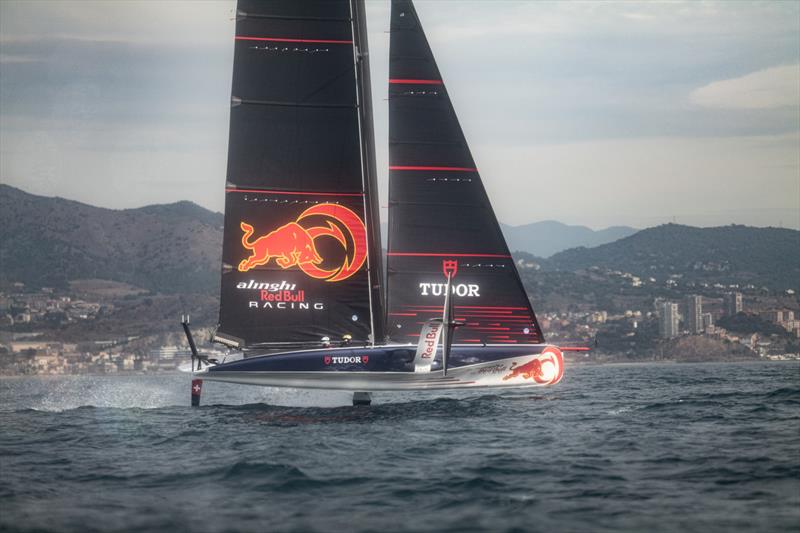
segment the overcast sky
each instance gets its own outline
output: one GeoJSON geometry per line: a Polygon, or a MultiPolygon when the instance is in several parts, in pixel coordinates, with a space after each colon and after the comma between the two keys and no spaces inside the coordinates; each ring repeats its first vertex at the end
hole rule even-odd
{"type": "MultiPolygon", "coordinates": [[[[703,226],[736,223],[800,228],[800,2],[557,2],[432,0],[417,2],[417,9],[473,153],[500,220],[515,225],[550,219],[599,228],[614,225],[649,226],[669,221],[703,226]]],[[[106,207],[122,208],[187,199],[220,212],[223,208],[235,1],[16,1],[0,0],[0,179],[37,195],[60,196],[106,207]]],[[[372,73],[382,204],[386,203],[387,155],[388,1],[368,1],[372,73]]]]}

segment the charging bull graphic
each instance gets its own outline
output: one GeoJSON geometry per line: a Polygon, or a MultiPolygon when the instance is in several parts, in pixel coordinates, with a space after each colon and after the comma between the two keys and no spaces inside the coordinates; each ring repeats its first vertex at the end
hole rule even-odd
{"type": "Polygon", "coordinates": [[[505,381],[518,377],[525,379],[533,379],[536,383],[545,384],[554,384],[561,380],[563,373],[563,356],[560,350],[554,347],[547,347],[541,355],[524,364],[519,365],[514,361],[510,368],[510,372],[502,378],[505,381]]]}
{"type": "Polygon", "coordinates": [[[253,226],[241,221],[240,226],[244,233],[242,240],[244,247],[253,251],[253,255],[240,263],[238,270],[244,272],[258,265],[267,263],[274,256],[278,265],[286,269],[301,263],[311,262],[317,264],[322,261],[316,250],[313,239],[307,230],[295,222],[291,222],[259,238],[253,243],[248,242],[254,231],[253,226]]]}
{"type": "Polygon", "coordinates": [[[348,278],[357,272],[365,262],[367,254],[366,229],[361,219],[352,210],[337,204],[324,203],[312,206],[299,215],[297,219],[253,240],[254,227],[246,222],[240,221],[240,227],[243,232],[242,241],[243,247],[251,252],[250,257],[242,260],[238,266],[239,272],[245,272],[257,266],[266,265],[274,258],[277,265],[283,269],[298,267],[310,277],[336,283],[348,278]],[[316,238],[329,237],[334,239],[343,247],[345,254],[342,264],[335,268],[327,269],[322,267],[323,259],[316,248],[316,238]],[[311,217],[324,221],[323,225],[314,225],[307,220],[311,217]]]}

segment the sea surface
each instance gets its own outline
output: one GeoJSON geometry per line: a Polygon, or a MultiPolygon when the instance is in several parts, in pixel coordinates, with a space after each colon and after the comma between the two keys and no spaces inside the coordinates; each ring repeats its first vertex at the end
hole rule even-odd
{"type": "Polygon", "coordinates": [[[800,531],[800,365],[796,362],[568,366],[563,382],[551,388],[498,392],[377,394],[371,407],[350,407],[350,395],[338,392],[310,392],[206,383],[202,408],[189,408],[189,378],[185,375],[13,378],[0,379],[0,531],[256,531],[260,532],[527,531],[800,531]]]}

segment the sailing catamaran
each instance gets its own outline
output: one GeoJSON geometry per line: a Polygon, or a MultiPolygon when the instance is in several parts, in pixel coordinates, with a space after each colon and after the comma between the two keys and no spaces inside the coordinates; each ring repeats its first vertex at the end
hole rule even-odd
{"type": "Polygon", "coordinates": [[[546,343],[497,221],[416,12],[411,0],[391,0],[389,107],[389,227],[386,271],[382,266],[364,0],[239,0],[237,7],[219,325],[213,340],[244,351],[246,358],[220,364],[198,355],[186,323],[185,329],[195,355],[193,393],[199,403],[201,379],[256,385],[355,390],[354,402],[369,403],[368,391],[537,386],[558,383],[564,372],[562,350],[546,343]]]}

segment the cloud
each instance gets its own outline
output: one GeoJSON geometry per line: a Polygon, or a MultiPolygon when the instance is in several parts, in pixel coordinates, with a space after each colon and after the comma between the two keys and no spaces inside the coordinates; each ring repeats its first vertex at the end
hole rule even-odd
{"type": "Polygon", "coordinates": [[[232,38],[235,0],[210,0],[195,2],[176,0],[165,0],[157,2],[130,0],[116,0],[112,2],[101,0],[42,0],[35,2],[15,0],[2,0],[0,4],[0,43],[4,44],[41,38],[56,39],[75,39],[126,42],[155,45],[178,44],[217,44],[232,38]]]}
{"type": "Polygon", "coordinates": [[[782,223],[800,229],[798,216],[788,216],[800,212],[800,154],[797,150],[800,134],[793,133],[774,136],[620,139],[528,146],[473,145],[473,154],[499,219],[514,225],[536,220],[552,219],[599,228],[622,223],[640,227],[666,222],[676,215],[678,222],[701,224],[726,224],[734,222],[762,225],[782,223]]]}
{"type": "Polygon", "coordinates": [[[41,58],[35,56],[23,54],[8,54],[0,53],[0,64],[16,64],[37,63],[41,62],[41,58]]]}
{"type": "Polygon", "coordinates": [[[651,14],[638,12],[630,12],[628,13],[622,13],[622,17],[630,20],[639,21],[647,21],[652,20],[656,18],[656,16],[651,14]]]}
{"type": "Polygon", "coordinates": [[[769,109],[800,106],[800,64],[795,64],[764,69],[740,77],[712,82],[691,92],[690,101],[695,104],[704,107],[730,109],[769,109]]]}
{"type": "Polygon", "coordinates": [[[444,10],[442,0],[417,0],[415,4],[429,39],[438,42],[457,42],[461,38],[505,37],[522,35],[551,37],[555,35],[582,37],[588,35],[645,36],[649,35],[690,37],[695,35],[724,37],[734,35],[739,38],[771,30],[773,38],[785,32],[796,32],[800,4],[790,2],[746,2],[678,0],[669,2],[585,1],[559,2],[555,1],[497,0],[478,2],[449,2],[444,10]]]}

